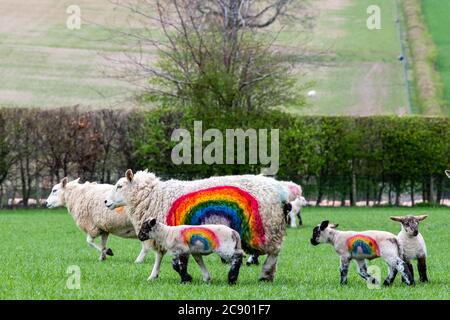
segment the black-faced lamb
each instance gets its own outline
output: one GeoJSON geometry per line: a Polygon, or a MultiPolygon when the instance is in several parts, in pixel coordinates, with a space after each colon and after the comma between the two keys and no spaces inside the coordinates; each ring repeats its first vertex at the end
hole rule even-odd
{"type": "MultiPolygon", "coordinates": [[[[84,182],[83,184],[79,183],[79,179],[69,182],[67,178],[63,178],[60,183],[54,185],[46,203],[47,208],[67,207],[68,212],[73,218],[78,228],[87,234],[87,241],[89,245],[100,252],[100,256],[99,260],[104,261],[107,255],[112,256],[114,251],[107,247],[107,241],[110,234],[125,238],[137,238],[137,233],[127,215],[122,207],[116,209],[118,212],[111,213],[104,205],[104,199],[111,191],[114,187],[113,185],[84,182]],[[101,245],[95,244],[95,239],[101,235],[101,245]]],[[[142,243],[142,249],[135,262],[140,264],[144,261],[146,254],[150,248],[146,244],[142,243]]]]}
{"type": "Polygon", "coordinates": [[[349,265],[352,259],[357,262],[359,269],[358,273],[363,279],[376,283],[375,279],[371,278],[367,271],[366,259],[371,260],[380,257],[384,259],[389,268],[389,276],[384,280],[384,285],[391,285],[395,278],[397,272],[400,272],[406,283],[411,286],[414,283],[409,270],[406,264],[401,258],[401,250],[397,239],[395,235],[389,232],[372,230],[360,232],[352,231],[340,231],[336,230],[337,225],[330,224],[329,221],[324,221],[315,227],[310,241],[312,245],[317,245],[321,243],[327,243],[332,245],[337,253],[340,257],[340,266],[341,284],[347,284],[347,277],[349,265]]]}
{"type": "Polygon", "coordinates": [[[425,241],[422,235],[419,231],[419,222],[426,219],[427,215],[414,216],[408,215],[410,216],[396,216],[390,217],[391,220],[402,223],[402,229],[397,236],[399,242],[402,250],[402,258],[407,264],[413,280],[414,280],[414,274],[413,267],[411,263],[412,260],[417,260],[417,264],[420,280],[422,282],[428,282],[427,271],[427,266],[426,262],[427,256],[427,251],[425,241]]]}
{"type": "Polygon", "coordinates": [[[179,273],[182,283],[191,282],[193,278],[187,273],[189,256],[192,255],[200,267],[202,272],[204,281],[208,283],[211,279],[210,275],[204,263],[202,256],[216,253],[224,260],[231,263],[231,267],[228,276],[228,284],[235,284],[238,278],[240,267],[242,263],[243,251],[241,248],[241,240],[238,232],[224,225],[208,225],[194,226],[188,225],[168,226],[158,222],[154,218],[144,222],[138,236],[141,241],[154,240],[157,245],[172,253],[173,257],[172,263],[173,269],[179,273]]]}

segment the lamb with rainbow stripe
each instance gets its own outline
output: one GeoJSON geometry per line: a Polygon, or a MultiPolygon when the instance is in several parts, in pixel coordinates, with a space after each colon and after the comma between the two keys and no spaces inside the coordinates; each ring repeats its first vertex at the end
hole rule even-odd
{"type": "Polygon", "coordinates": [[[208,255],[214,252],[218,254],[222,259],[231,263],[231,267],[228,276],[228,284],[235,284],[238,278],[240,268],[242,264],[243,254],[241,247],[241,240],[238,232],[224,225],[212,225],[192,226],[184,225],[168,226],[158,222],[154,218],[144,222],[138,236],[141,241],[145,241],[151,239],[161,247],[171,252],[173,256],[172,265],[175,271],[179,273],[182,283],[191,282],[192,278],[187,271],[188,269],[188,259],[191,254],[200,267],[202,272],[204,281],[209,282],[211,278],[203,260],[203,255],[208,255]]]}
{"type": "MultiPolygon", "coordinates": [[[[127,213],[137,232],[141,229],[145,221],[154,218],[170,226],[189,225],[221,224],[228,226],[239,233],[245,253],[257,255],[267,255],[259,279],[265,281],[273,281],[275,275],[278,256],[284,239],[286,226],[285,219],[286,205],[290,199],[291,191],[288,184],[280,182],[272,178],[258,175],[224,176],[191,181],[172,180],[162,181],[153,174],[147,171],[139,171],[134,174],[131,170],[127,170],[125,176],[118,181],[113,190],[105,201],[106,206],[112,210],[118,206],[127,206],[127,213]]],[[[152,240],[147,240],[156,253],[156,258],[149,280],[154,280],[159,276],[161,261],[167,249],[152,240]]]]}

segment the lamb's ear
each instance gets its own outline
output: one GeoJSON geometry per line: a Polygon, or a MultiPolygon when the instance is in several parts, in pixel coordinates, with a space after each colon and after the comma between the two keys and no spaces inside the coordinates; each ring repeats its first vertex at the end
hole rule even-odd
{"type": "Polygon", "coordinates": [[[445,172],[448,178],[449,177],[450,179],[450,170],[445,170],[445,172]]]}
{"type": "Polygon", "coordinates": [[[61,180],[61,184],[62,188],[65,188],[68,182],[68,178],[66,177],[65,177],[61,180]]]}
{"type": "Polygon", "coordinates": [[[128,169],[125,174],[126,177],[129,182],[132,182],[134,175],[132,170],[130,169],[128,169]]]}
{"type": "Polygon", "coordinates": [[[340,225],[338,224],[330,224],[329,227],[333,229],[335,229],[340,225]]]}
{"type": "Polygon", "coordinates": [[[429,215],[418,215],[420,216],[415,216],[415,217],[418,221],[422,221],[426,219],[428,216],[429,215]]]}
{"type": "Polygon", "coordinates": [[[391,216],[390,219],[394,221],[402,223],[404,221],[404,217],[398,216],[391,216]]]}
{"type": "Polygon", "coordinates": [[[328,227],[329,223],[329,221],[327,220],[323,221],[322,221],[320,226],[320,230],[322,231],[326,229],[328,227]]]}
{"type": "Polygon", "coordinates": [[[153,218],[150,222],[150,227],[152,227],[156,225],[156,218],[153,218]]]}

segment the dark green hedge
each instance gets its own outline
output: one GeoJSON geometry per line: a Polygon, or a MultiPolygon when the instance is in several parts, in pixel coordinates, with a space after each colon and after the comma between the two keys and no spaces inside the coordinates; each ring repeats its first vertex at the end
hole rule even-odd
{"type": "Polygon", "coordinates": [[[164,178],[173,177],[190,179],[216,175],[254,173],[260,173],[260,165],[176,165],[171,162],[171,152],[176,143],[169,140],[175,128],[186,128],[192,133],[194,120],[203,120],[203,132],[210,128],[216,128],[225,134],[225,129],[280,129],[280,167],[277,175],[279,179],[292,180],[303,185],[306,196],[319,202],[325,199],[337,201],[350,200],[353,204],[357,201],[371,201],[380,202],[383,197],[389,196],[390,202],[400,204],[401,196],[414,198],[418,196],[425,201],[439,202],[445,197],[449,198],[449,180],[445,179],[444,170],[450,168],[450,118],[399,117],[391,116],[363,117],[302,117],[275,111],[259,114],[228,114],[212,110],[199,115],[192,111],[183,112],[163,109],[140,111],[119,111],[109,110],[85,111],[74,108],[54,110],[24,109],[0,109],[0,177],[6,177],[2,182],[0,198],[12,197],[13,189],[16,197],[31,198],[43,198],[52,183],[66,175],[105,182],[113,182],[128,167],[135,169],[148,168],[164,178]]]}

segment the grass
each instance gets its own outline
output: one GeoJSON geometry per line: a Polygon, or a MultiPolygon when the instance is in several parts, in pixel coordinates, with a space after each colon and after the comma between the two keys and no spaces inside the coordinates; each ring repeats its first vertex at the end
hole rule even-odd
{"type": "Polygon", "coordinates": [[[445,89],[445,97],[447,101],[449,116],[450,114],[450,39],[448,36],[449,31],[448,22],[448,18],[450,15],[450,2],[446,1],[432,0],[424,0],[422,3],[422,8],[426,23],[427,23],[429,31],[438,49],[438,58],[436,67],[441,73],[445,89]]]}
{"type": "MultiPolygon", "coordinates": [[[[202,284],[200,270],[191,259],[189,269],[194,278],[194,283],[186,285],[179,284],[179,277],[171,267],[169,258],[165,257],[159,279],[155,282],[147,282],[154,256],[149,255],[145,264],[137,265],[133,263],[140,249],[138,241],[111,237],[109,246],[114,250],[115,255],[104,262],[97,261],[98,254],[86,244],[83,236],[64,209],[54,210],[21,210],[0,212],[0,250],[1,256],[0,299],[259,299],[449,299],[450,273],[450,261],[448,255],[450,251],[449,209],[319,208],[305,208],[304,213],[305,226],[298,229],[289,229],[279,260],[277,276],[274,283],[261,283],[257,281],[260,267],[242,267],[238,284],[232,287],[226,284],[227,265],[223,265],[217,256],[208,256],[205,260],[213,279],[211,284],[202,284]],[[427,212],[430,216],[421,226],[421,231],[427,242],[429,254],[429,284],[418,284],[412,288],[402,285],[398,277],[393,287],[369,290],[365,283],[356,273],[356,264],[352,264],[349,274],[349,284],[345,287],[339,285],[338,257],[330,245],[310,246],[309,240],[313,226],[325,218],[341,224],[340,229],[382,229],[397,233],[400,225],[387,219],[390,215],[419,214],[427,212]],[[67,268],[72,265],[80,266],[81,273],[81,290],[66,289],[67,268]]],[[[383,278],[387,274],[386,265],[378,258],[369,264],[381,266],[383,278]]]]}

